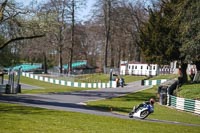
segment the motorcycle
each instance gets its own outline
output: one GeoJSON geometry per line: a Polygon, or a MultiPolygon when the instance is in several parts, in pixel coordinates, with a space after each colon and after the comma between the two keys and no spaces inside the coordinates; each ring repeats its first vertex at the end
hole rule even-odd
{"type": "Polygon", "coordinates": [[[149,114],[153,113],[153,107],[151,105],[145,104],[143,106],[136,109],[135,110],[135,105],[132,110],[129,114],[129,118],[133,118],[133,117],[137,118],[144,119],[147,117],[148,117],[149,114]]]}
{"type": "Polygon", "coordinates": [[[120,78],[119,82],[119,86],[124,87],[124,79],[122,78],[120,78]]]}

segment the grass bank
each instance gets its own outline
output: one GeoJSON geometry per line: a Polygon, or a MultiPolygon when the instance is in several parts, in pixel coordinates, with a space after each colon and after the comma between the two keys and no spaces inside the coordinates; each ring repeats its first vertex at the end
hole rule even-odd
{"type": "MultiPolygon", "coordinates": [[[[134,93],[124,96],[116,98],[103,100],[97,101],[88,102],[88,106],[94,107],[97,108],[102,108],[108,111],[109,110],[112,108],[112,110],[118,113],[127,114],[131,111],[132,107],[137,105],[147,100],[152,97],[156,99],[156,96],[157,88],[155,85],[153,88],[135,93],[134,93]]],[[[200,124],[200,116],[198,115],[193,115],[193,114],[181,111],[178,111],[174,109],[172,109],[166,106],[162,106],[157,103],[156,105],[155,103],[155,112],[148,117],[148,118],[155,119],[173,121],[175,121],[187,123],[200,124]]]]}
{"type": "Polygon", "coordinates": [[[197,84],[185,84],[179,88],[178,89],[177,96],[180,97],[191,99],[200,100],[200,83],[195,83],[197,84]]]}
{"type": "Polygon", "coordinates": [[[176,78],[177,80],[178,76],[177,74],[165,74],[163,75],[158,75],[154,77],[150,78],[150,80],[154,80],[163,79],[175,79],[176,78]]]}
{"type": "MultiPolygon", "coordinates": [[[[200,100],[200,83],[193,83],[189,82],[184,84],[179,88],[177,88],[176,93],[177,96],[180,97],[191,99],[200,100]]],[[[178,75],[174,74],[169,74],[165,75],[159,75],[152,78],[149,80],[166,79],[178,79],[178,75]]]]}

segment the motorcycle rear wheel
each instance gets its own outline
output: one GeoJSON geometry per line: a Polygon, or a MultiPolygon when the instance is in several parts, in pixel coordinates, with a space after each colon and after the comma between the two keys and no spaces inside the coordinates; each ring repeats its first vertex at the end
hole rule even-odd
{"type": "Polygon", "coordinates": [[[144,119],[150,114],[148,110],[144,110],[146,111],[142,111],[140,115],[140,118],[143,119],[144,119]]]}

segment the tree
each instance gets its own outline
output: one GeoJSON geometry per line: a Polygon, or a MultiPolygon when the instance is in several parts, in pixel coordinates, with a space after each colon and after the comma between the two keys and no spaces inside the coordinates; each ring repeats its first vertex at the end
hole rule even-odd
{"type": "Polygon", "coordinates": [[[70,3],[69,0],[50,0],[41,6],[40,14],[42,19],[45,19],[46,23],[45,24],[48,29],[48,39],[52,46],[50,47],[55,48],[54,51],[56,51],[58,54],[59,67],[60,73],[63,73],[63,51],[67,50],[69,47],[67,44],[69,34],[68,36],[68,33],[69,25],[67,22],[70,15],[70,12],[69,7],[70,3]]]}
{"type": "Polygon", "coordinates": [[[122,21],[119,23],[122,25],[122,29],[125,33],[126,34],[125,36],[129,38],[130,41],[128,42],[132,45],[128,45],[127,43],[127,48],[125,51],[128,55],[126,60],[131,61],[133,60],[136,61],[140,62],[142,60],[141,56],[141,52],[139,44],[140,39],[139,32],[140,34],[140,29],[146,21],[148,16],[146,11],[145,10],[145,1],[137,0],[139,1],[129,2],[123,2],[122,5],[123,10],[118,10],[118,12],[120,12],[122,21]]]}
{"type": "Polygon", "coordinates": [[[104,40],[102,40],[102,43],[104,43],[104,59],[103,64],[104,72],[108,66],[113,67],[114,67],[114,60],[115,53],[114,47],[116,46],[112,44],[113,27],[113,23],[114,21],[113,17],[114,7],[118,4],[119,0],[98,0],[95,5],[96,9],[93,12],[96,20],[94,21],[99,22],[101,28],[103,28],[104,32],[102,33],[104,37],[104,40]],[[109,60],[110,58],[110,62],[109,60]]]}
{"type": "Polygon", "coordinates": [[[181,6],[178,8],[177,9],[179,13],[179,16],[177,16],[180,22],[180,26],[179,30],[181,43],[183,44],[181,48],[180,49],[181,53],[181,57],[185,57],[185,62],[192,62],[197,65],[197,70],[200,71],[200,31],[200,23],[199,25],[200,17],[200,13],[199,15],[200,10],[199,5],[200,5],[200,1],[196,0],[185,0],[181,2],[181,6]]]}
{"type": "MultiPolygon", "coordinates": [[[[0,8],[0,25],[1,27],[5,26],[5,25],[9,27],[10,26],[14,24],[18,28],[24,28],[25,26],[18,20],[18,16],[22,15],[20,14],[25,14],[28,12],[24,11],[22,10],[24,9],[17,8],[16,4],[8,1],[9,0],[5,0],[1,3],[0,8]]],[[[27,39],[31,39],[40,37],[44,37],[42,36],[46,35],[42,33],[29,35],[27,36],[23,35],[19,36],[13,35],[10,31],[10,33],[1,32],[1,33],[5,33],[0,35],[5,36],[6,36],[4,42],[0,44],[0,50],[1,50],[7,46],[9,44],[16,41],[27,39]],[[8,34],[6,35],[4,34],[8,34]],[[9,34],[9,37],[8,35],[9,34]]]]}
{"type": "Polygon", "coordinates": [[[163,64],[168,64],[169,61],[178,60],[180,52],[177,50],[181,45],[177,39],[176,40],[177,36],[178,26],[175,22],[175,25],[171,20],[175,12],[174,11],[174,7],[169,5],[171,3],[165,3],[160,10],[154,10],[150,8],[149,9],[149,20],[144,26],[141,31],[141,41],[140,45],[143,51],[144,56],[145,54],[145,59],[149,62],[163,64]]]}
{"type": "Polygon", "coordinates": [[[74,51],[73,53],[74,49],[75,41],[75,33],[74,35],[75,29],[75,1],[73,0],[71,2],[71,40],[70,55],[70,59],[68,67],[68,74],[69,72],[69,75],[72,70],[73,55],[74,51]]]}
{"type": "Polygon", "coordinates": [[[149,9],[149,20],[142,29],[141,36],[141,45],[143,53],[148,61],[162,64],[164,63],[168,63],[171,61],[178,60],[181,66],[181,70],[183,74],[183,78],[184,82],[187,82],[187,72],[186,74],[187,64],[193,61],[199,61],[199,53],[195,51],[199,49],[199,30],[198,26],[199,14],[195,12],[199,9],[199,1],[183,0],[175,0],[177,1],[172,0],[168,1],[169,0],[163,0],[159,8],[149,9]]]}

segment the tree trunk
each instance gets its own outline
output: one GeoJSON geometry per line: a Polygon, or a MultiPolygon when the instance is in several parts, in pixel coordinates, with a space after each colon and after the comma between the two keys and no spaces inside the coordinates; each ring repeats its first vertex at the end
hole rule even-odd
{"type": "Polygon", "coordinates": [[[74,35],[75,37],[74,33],[75,21],[75,4],[74,0],[72,0],[72,11],[71,16],[72,18],[71,23],[72,21],[71,28],[71,42],[70,55],[70,59],[68,67],[68,74],[71,74],[72,69],[73,55],[74,43],[75,45],[74,40],[74,35]]]}
{"type": "Polygon", "coordinates": [[[188,80],[187,76],[187,72],[186,72],[188,64],[186,63],[182,63],[181,66],[182,77],[183,75],[182,79],[183,77],[183,84],[187,82],[188,80]]]}
{"type": "Polygon", "coordinates": [[[112,43],[111,46],[111,60],[110,64],[111,62],[110,67],[114,68],[115,66],[115,60],[116,50],[115,52],[114,47],[112,43]]]}
{"type": "Polygon", "coordinates": [[[62,55],[62,48],[60,46],[59,51],[59,64],[60,74],[63,73],[63,68],[62,55]]]}
{"type": "MultiPolygon", "coordinates": [[[[118,57],[117,68],[120,68],[121,63],[120,65],[121,61],[120,63],[121,59],[121,53],[124,52],[120,50],[120,49],[119,47],[118,57]]],[[[124,59],[123,61],[125,61],[124,59]]]]}
{"type": "Polygon", "coordinates": [[[107,66],[107,62],[108,52],[108,47],[110,39],[110,14],[111,10],[110,7],[111,9],[111,4],[110,0],[106,0],[108,1],[105,1],[104,6],[105,6],[104,13],[104,17],[105,23],[104,21],[105,25],[105,49],[104,64],[104,73],[107,66]]]}
{"type": "Polygon", "coordinates": [[[47,74],[48,73],[47,70],[47,59],[46,54],[47,53],[43,52],[44,63],[43,67],[44,66],[43,70],[44,68],[44,73],[47,74]]]}
{"type": "Polygon", "coordinates": [[[140,62],[141,61],[140,58],[140,49],[138,45],[139,44],[136,44],[135,51],[135,60],[136,62],[140,62]]]}
{"type": "Polygon", "coordinates": [[[200,61],[196,61],[195,64],[198,72],[199,70],[200,72],[200,61]]]}

